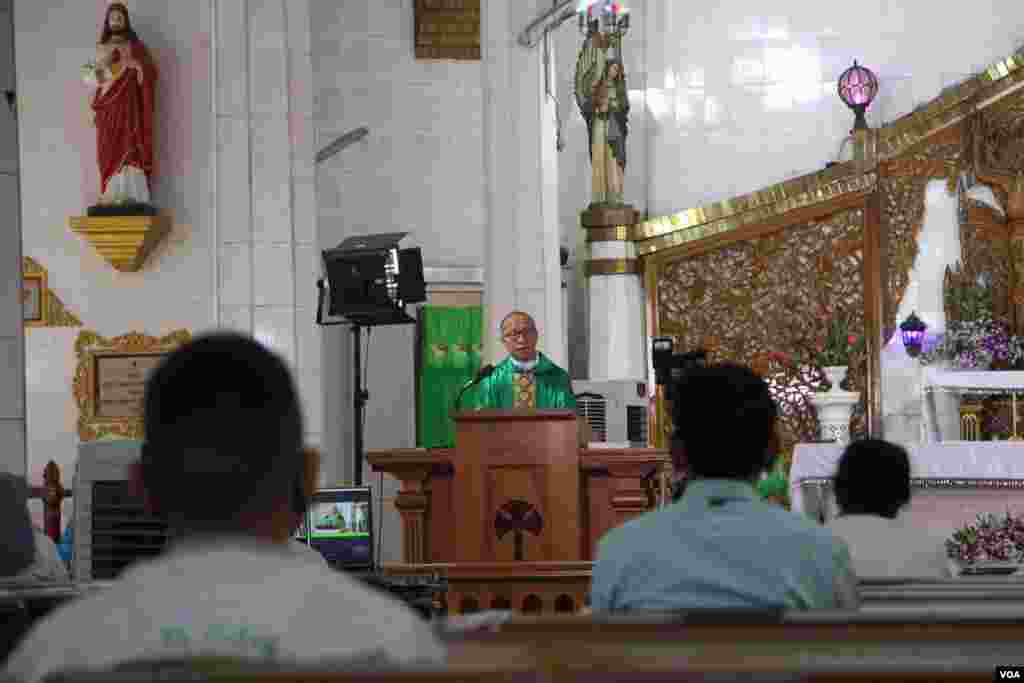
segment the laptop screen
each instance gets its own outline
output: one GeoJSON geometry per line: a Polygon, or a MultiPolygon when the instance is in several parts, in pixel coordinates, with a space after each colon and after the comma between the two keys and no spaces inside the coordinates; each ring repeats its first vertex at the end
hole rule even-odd
{"type": "Polygon", "coordinates": [[[324,556],[329,565],[339,570],[372,569],[374,562],[374,547],[371,498],[371,489],[367,487],[348,487],[343,488],[320,489],[311,498],[311,502],[306,518],[305,528],[299,531],[299,537],[324,556]]]}

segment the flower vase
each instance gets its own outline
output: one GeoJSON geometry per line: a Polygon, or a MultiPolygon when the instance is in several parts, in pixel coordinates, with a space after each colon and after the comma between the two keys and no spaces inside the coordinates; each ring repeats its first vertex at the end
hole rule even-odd
{"type": "Polygon", "coordinates": [[[849,369],[845,364],[841,366],[826,366],[822,369],[830,385],[829,393],[842,392],[841,384],[846,380],[849,369]]]}

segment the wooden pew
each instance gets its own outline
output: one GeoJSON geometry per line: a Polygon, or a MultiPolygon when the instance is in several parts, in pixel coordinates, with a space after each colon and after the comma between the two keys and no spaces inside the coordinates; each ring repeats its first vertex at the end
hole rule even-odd
{"type": "Polygon", "coordinates": [[[888,680],[917,679],[965,680],[979,675],[990,681],[995,666],[1016,663],[1024,635],[1024,623],[1017,617],[1001,618],[983,613],[938,617],[924,609],[908,609],[887,614],[830,611],[742,614],[637,615],[606,617],[514,617],[495,630],[464,635],[459,642],[527,646],[545,671],[557,673],[556,679],[593,683],[597,680],[663,680],[686,673],[721,674],[800,674],[826,677],[843,672],[854,672],[888,680]]]}

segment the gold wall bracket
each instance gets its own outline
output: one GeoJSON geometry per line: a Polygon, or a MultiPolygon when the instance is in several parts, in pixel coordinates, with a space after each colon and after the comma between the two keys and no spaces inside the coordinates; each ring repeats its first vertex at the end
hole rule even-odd
{"type": "Polygon", "coordinates": [[[88,241],[114,269],[123,272],[138,272],[149,255],[170,231],[172,222],[170,215],[156,216],[76,216],[69,219],[70,229],[88,241]]]}

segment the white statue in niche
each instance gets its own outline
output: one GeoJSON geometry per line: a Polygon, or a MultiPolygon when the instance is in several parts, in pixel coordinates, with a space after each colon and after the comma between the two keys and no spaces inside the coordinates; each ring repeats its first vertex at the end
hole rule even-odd
{"type": "MultiPolygon", "coordinates": [[[[957,195],[948,191],[946,180],[931,180],[926,188],[924,218],[918,241],[918,253],[910,273],[909,282],[896,315],[897,324],[914,312],[928,325],[927,334],[930,339],[945,331],[944,276],[947,266],[953,267],[961,258],[959,208],[957,195]]],[[[916,359],[908,358],[899,334],[894,334],[882,354],[883,409],[884,431],[888,440],[904,444],[916,443],[922,439],[921,390],[922,368],[916,359]]],[[[955,395],[936,394],[936,413],[942,440],[959,440],[959,401],[955,395]]]]}

